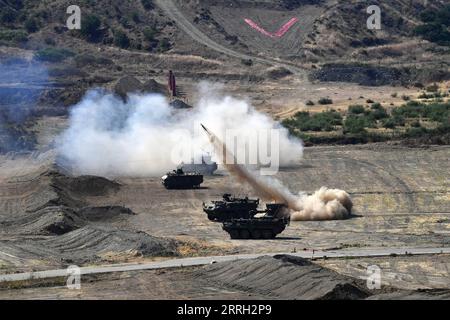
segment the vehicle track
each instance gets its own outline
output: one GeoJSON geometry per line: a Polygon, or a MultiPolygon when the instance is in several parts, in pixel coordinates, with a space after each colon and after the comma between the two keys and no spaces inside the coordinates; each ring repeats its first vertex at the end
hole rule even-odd
{"type": "Polygon", "coordinates": [[[197,28],[185,17],[172,0],[156,0],[155,3],[158,7],[164,11],[166,15],[172,19],[182,30],[194,40],[214,50],[232,57],[240,59],[250,59],[254,61],[273,66],[282,67],[305,79],[306,75],[304,70],[296,66],[286,62],[280,62],[272,59],[259,57],[238,52],[223,46],[214,41],[197,28]]]}

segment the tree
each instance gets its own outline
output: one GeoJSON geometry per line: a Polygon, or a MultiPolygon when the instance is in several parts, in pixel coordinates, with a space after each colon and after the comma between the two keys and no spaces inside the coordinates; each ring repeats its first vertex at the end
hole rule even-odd
{"type": "Polygon", "coordinates": [[[97,40],[100,36],[101,34],[100,29],[101,25],[101,21],[99,17],[95,15],[86,15],[82,20],[81,29],[80,31],[83,36],[87,39],[92,41],[97,40]]]}
{"type": "Polygon", "coordinates": [[[365,126],[366,124],[364,119],[356,116],[348,116],[344,123],[344,133],[356,134],[365,133],[366,131],[365,126]]]}
{"type": "Polygon", "coordinates": [[[34,18],[30,18],[26,20],[25,24],[25,28],[29,33],[33,33],[37,31],[38,31],[38,26],[36,20],[34,18]]]}
{"type": "Polygon", "coordinates": [[[0,12],[0,22],[3,23],[13,23],[17,19],[18,13],[12,9],[8,7],[4,7],[6,8],[2,8],[0,12]]]}
{"type": "Polygon", "coordinates": [[[154,9],[154,5],[152,0],[141,0],[141,2],[143,6],[146,10],[152,10],[154,9]]]}
{"type": "Polygon", "coordinates": [[[116,30],[114,33],[114,44],[119,47],[124,49],[129,48],[130,44],[130,40],[126,34],[126,33],[120,30],[116,30]]]}

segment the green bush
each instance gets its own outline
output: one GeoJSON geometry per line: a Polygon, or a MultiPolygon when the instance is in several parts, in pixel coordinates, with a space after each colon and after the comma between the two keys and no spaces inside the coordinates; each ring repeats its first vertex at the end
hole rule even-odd
{"type": "Polygon", "coordinates": [[[418,35],[427,40],[433,42],[437,43],[441,45],[450,45],[450,32],[448,28],[450,27],[450,4],[441,9],[437,11],[433,10],[427,10],[421,13],[421,17],[422,21],[426,23],[417,27],[416,27],[414,31],[416,35],[418,35]]]}
{"type": "Polygon", "coordinates": [[[170,39],[164,38],[159,42],[158,50],[161,52],[165,52],[171,49],[171,44],[169,40],[170,39]]]}
{"type": "Polygon", "coordinates": [[[144,28],[143,32],[145,40],[149,41],[150,42],[156,41],[156,37],[158,33],[158,30],[155,28],[147,27],[145,28],[144,28]]]}
{"type": "Polygon", "coordinates": [[[427,86],[426,89],[427,92],[437,92],[439,90],[439,86],[436,84],[432,84],[434,85],[427,86]]]}
{"type": "Polygon", "coordinates": [[[283,123],[287,128],[296,129],[303,131],[333,131],[335,128],[335,126],[342,125],[342,117],[337,111],[332,110],[330,111],[326,111],[319,113],[310,114],[309,112],[299,112],[295,114],[293,118],[284,121],[283,123]]]}
{"type": "Polygon", "coordinates": [[[129,21],[128,18],[124,17],[123,16],[120,20],[120,24],[126,29],[130,29],[132,26],[129,21]]]}
{"type": "Polygon", "coordinates": [[[393,129],[397,126],[396,121],[392,118],[387,118],[389,119],[385,119],[382,124],[383,127],[389,129],[393,129]]]}
{"type": "Polygon", "coordinates": [[[417,138],[422,136],[428,132],[426,128],[420,127],[411,127],[413,128],[408,128],[405,134],[406,137],[417,138]]]}
{"type": "Polygon", "coordinates": [[[146,10],[150,10],[154,9],[154,5],[152,0],[141,0],[141,2],[143,6],[146,10]]]}
{"type": "Polygon", "coordinates": [[[329,98],[320,98],[318,102],[321,105],[326,105],[333,104],[333,100],[329,98]]]}
{"type": "Polygon", "coordinates": [[[137,24],[141,22],[141,19],[139,13],[136,11],[134,11],[131,15],[132,20],[137,24]]]}
{"type": "Polygon", "coordinates": [[[366,111],[364,107],[365,106],[359,105],[350,105],[348,109],[348,112],[351,114],[362,114],[366,111]]]}
{"type": "Polygon", "coordinates": [[[28,34],[23,30],[0,30],[0,40],[7,41],[16,42],[14,43],[26,42],[28,39],[28,34]]]}
{"type": "Polygon", "coordinates": [[[411,123],[411,127],[416,128],[422,127],[421,126],[421,125],[419,121],[415,121],[411,123]]]}
{"type": "Polygon", "coordinates": [[[85,39],[92,41],[98,40],[101,35],[101,30],[100,32],[101,25],[101,21],[99,17],[91,14],[92,15],[86,15],[86,16],[82,18],[81,28],[80,32],[85,39]]]}
{"type": "Polygon", "coordinates": [[[126,33],[120,30],[116,30],[114,33],[114,44],[119,47],[124,49],[129,48],[130,44],[130,40],[126,34],[126,33]]]}
{"type": "Polygon", "coordinates": [[[25,28],[29,33],[33,33],[39,30],[38,25],[35,19],[34,18],[30,18],[25,21],[25,28]]]}
{"type": "Polygon", "coordinates": [[[34,56],[38,60],[48,62],[59,62],[63,61],[68,58],[74,56],[73,52],[67,49],[49,48],[45,48],[47,49],[40,50],[36,52],[34,56]]]}
{"type": "Polygon", "coordinates": [[[429,104],[422,103],[417,101],[411,101],[406,104],[393,110],[392,112],[394,116],[401,116],[411,118],[417,118],[421,117],[430,119],[430,120],[439,122],[444,123],[449,118],[450,114],[450,102],[436,102],[429,104]]]}
{"type": "Polygon", "coordinates": [[[386,128],[390,128],[392,129],[396,127],[403,126],[405,126],[406,122],[405,118],[401,116],[394,116],[390,117],[383,119],[381,123],[382,127],[386,128]]]}
{"type": "Polygon", "coordinates": [[[6,24],[15,22],[17,20],[18,16],[18,11],[14,11],[14,10],[7,6],[5,7],[0,9],[0,23],[6,23],[6,24]]]}
{"type": "Polygon", "coordinates": [[[347,117],[344,123],[344,133],[346,134],[350,133],[351,134],[357,134],[366,133],[366,122],[364,118],[352,115],[347,117]]]}
{"type": "Polygon", "coordinates": [[[383,108],[381,104],[377,103],[373,104],[371,107],[370,115],[371,114],[375,120],[379,120],[384,119],[389,117],[388,113],[387,113],[386,109],[383,108]]]}
{"type": "Polygon", "coordinates": [[[309,100],[305,103],[307,106],[314,106],[315,105],[313,101],[309,100]]]}

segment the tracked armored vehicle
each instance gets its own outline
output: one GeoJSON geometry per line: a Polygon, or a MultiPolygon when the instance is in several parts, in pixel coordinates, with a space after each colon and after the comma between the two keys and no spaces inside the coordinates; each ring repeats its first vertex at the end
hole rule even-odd
{"type": "Polygon", "coordinates": [[[203,209],[211,221],[223,223],[222,229],[230,235],[231,239],[272,239],[285,230],[286,226],[290,223],[290,218],[285,214],[286,206],[283,204],[267,204],[265,210],[257,210],[259,203],[259,199],[253,200],[246,198],[243,199],[231,197],[229,194],[225,194],[222,201],[214,201],[210,204],[204,204],[203,209]]]}
{"type": "Polygon", "coordinates": [[[290,222],[290,217],[284,216],[283,212],[286,208],[284,204],[267,204],[266,210],[262,211],[256,211],[252,218],[244,218],[232,219],[223,223],[223,230],[227,232],[230,235],[231,239],[274,239],[278,234],[282,233],[290,222]]]}
{"type": "Polygon", "coordinates": [[[259,203],[259,199],[239,198],[234,197],[230,194],[223,194],[223,200],[213,201],[208,204],[203,203],[203,210],[207,215],[209,220],[216,222],[222,222],[227,221],[234,218],[252,218],[257,210],[259,203]]]}
{"type": "Polygon", "coordinates": [[[182,169],[178,169],[168,173],[162,177],[162,183],[166,189],[192,189],[199,188],[203,181],[203,175],[195,173],[185,173],[182,169]]]}

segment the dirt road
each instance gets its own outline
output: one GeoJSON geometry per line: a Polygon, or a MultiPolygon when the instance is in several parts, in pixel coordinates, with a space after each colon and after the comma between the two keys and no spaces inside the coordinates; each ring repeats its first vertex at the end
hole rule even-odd
{"type": "Polygon", "coordinates": [[[155,0],[155,4],[165,12],[167,16],[174,20],[181,29],[194,40],[214,50],[232,57],[240,59],[250,59],[256,62],[285,68],[296,74],[298,76],[305,77],[305,71],[298,67],[285,62],[281,62],[267,58],[263,58],[238,52],[223,46],[214,41],[197,28],[185,17],[172,0],[155,0]]]}
{"type": "MultiPolygon", "coordinates": [[[[304,251],[296,253],[282,253],[252,254],[240,255],[218,256],[203,257],[176,259],[159,262],[155,262],[139,264],[117,264],[94,267],[84,267],[80,268],[80,275],[86,275],[108,273],[173,268],[188,267],[206,265],[214,263],[243,260],[249,260],[265,256],[288,255],[306,259],[317,258],[328,258],[383,257],[409,255],[417,255],[450,254],[450,247],[445,247],[441,248],[393,248],[371,249],[354,249],[335,251],[304,251]]],[[[36,272],[0,275],[0,282],[22,281],[33,279],[40,279],[61,277],[65,277],[68,273],[67,269],[58,269],[36,272]]]]}

